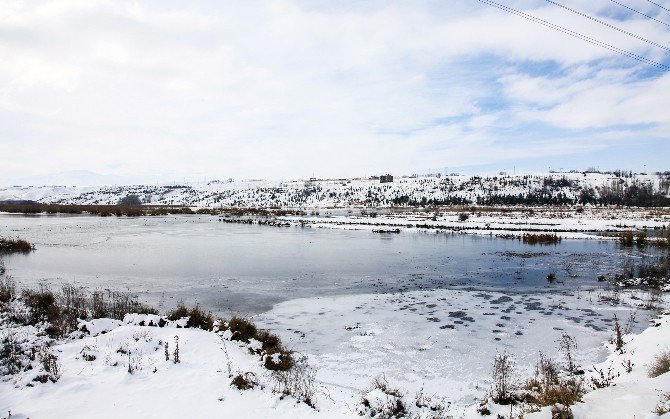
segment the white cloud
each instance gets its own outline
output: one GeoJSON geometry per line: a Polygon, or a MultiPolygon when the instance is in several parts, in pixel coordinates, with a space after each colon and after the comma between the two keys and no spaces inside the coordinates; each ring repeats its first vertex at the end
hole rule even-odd
{"type": "MultiPolygon", "coordinates": [[[[0,146],[2,167],[21,176],[39,172],[85,169],[122,175],[137,173],[162,174],[169,178],[192,174],[244,177],[344,176],[388,170],[404,171],[570,152],[571,144],[509,143],[516,123],[544,123],[564,129],[606,128],[622,124],[651,124],[654,135],[663,135],[658,126],[667,126],[668,77],[640,80],[636,69],[620,69],[631,62],[617,55],[475,2],[342,4],[306,2],[185,3],[57,0],[45,2],[1,2],[0,10],[0,146]],[[538,76],[524,71],[524,64],[553,61],[563,69],[564,76],[538,76]]],[[[599,37],[626,49],[661,60],[650,46],[538,1],[518,1],[513,7],[531,9],[534,15],[599,37]]],[[[637,18],[615,24],[670,45],[670,32],[637,18]]],[[[573,1],[571,5],[596,14],[609,11],[586,1],[573,1]]]]}

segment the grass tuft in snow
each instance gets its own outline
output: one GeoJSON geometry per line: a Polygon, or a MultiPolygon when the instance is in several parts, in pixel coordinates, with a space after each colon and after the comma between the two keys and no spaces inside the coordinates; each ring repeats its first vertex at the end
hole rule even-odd
{"type": "Polygon", "coordinates": [[[585,388],[583,379],[567,371],[561,369],[557,363],[543,354],[541,352],[535,368],[535,375],[524,384],[524,389],[526,390],[525,401],[538,406],[552,406],[556,404],[560,404],[566,406],[570,406],[579,401],[585,392],[585,388]]]}
{"type": "Polygon", "coordinates": [[[662,393],[660,399],[653,412],[659,416],[666,415],[664,414],[670,413],[670,392],[666,392],[668,393],[662,393]]]}
{"type": "Polygon", "coordinates": [[[654,378],[667,373],[670,372],[670,350],[664,350],[657,354],[649,365],[648,369],[648,373],[649,377],[654,378]]]}
{"type": "Polygon", "coordinates": [[[12,239],[4,238],[0,237],[0,252],[22,252],[26,253],[34,250],[34,245],[22,239],[12,239]]]}
{"type": "Polygon", "coordinates": [[[16,283],[11,277],[7,277],[3,275],[4,267],[0,265],[0,304],[6,304],[16,297],[16,283]]]}
{"type": "Polygon", "coordinates": [[[307,357],[303,355],[293,360],[290,368],[283,370],[276,370],[272,372],[273,387],[273,391],[284,396],[291,396],[313,408],[316,408],[315,401],[315,379],[316,371],[308,364],[307,357]]]}
{"type": "Polygon", "coordinates": [[[403,400],[403,394],[397,389],[391,387],[383,376],[376,378],[369,389],[363,393],[361,403],[359,410],[360,415],[370,418],[401,418],[406,416],[408,412],[407,407],[403,400]]]}
{"type": "Polygon", "coordinates": [[[231,385],[235,387],[239,390],[248,390],[253,388],[259,385],[258,379],[256,375],[252,372],[244,372],[236,375],[231,381],[231,385]]]}
{"type": "Polygon", "coordinates": [[[223,319],[218,321],[218,327],[219,331],[230,331],[230,340],[239,341],[251,344],[249,348],[251,352],[261,354],[263,358],[263,363],[265,368],[272,371],[288,371],[294,367],[293,352],[284,348],[281,339],[276,335],[265,330],[259,330],[255,324],[251,321],[242,317],[234,316],[228,322],[223,319]]]}
{"type": "Polygon", "coordinates": [[[212,331],[214,327],[214,320],[210,311],[206,313],[197,305],[189,310],[183,302],[179,302],[178,306],[167,315],[168,319],[174,321],[188,317],[187,327],[194,328],[199,328],[205,330],[212,331]]]}

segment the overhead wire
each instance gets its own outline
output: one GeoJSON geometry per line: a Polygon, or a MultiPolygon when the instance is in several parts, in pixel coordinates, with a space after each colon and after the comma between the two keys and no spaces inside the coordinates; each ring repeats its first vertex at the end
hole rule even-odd
{"type": "Polygon", "coordinates": [[[571,8],[556,2],[552,0],[544,0],[547,2],[568,11],[593,21],[634,38],[642,41],[654,46],[665,50],[670,52],[670,48],[628,31],[620,28],[602,20],[587,14],[571,8]]]}
{"type": "Polygon", "coordinates": [[[670,12],[670,9],[667,8],[662,5],[659,4],[654,2],[655,1],[647,0],[648,2],[661,8],[662,9],[666,10],[666,11],[670,12]]]}
{"type": "Polygon", "coordinates": [[[630,7],[615,0],[609,0],[612,2],[631,11],[647,18],[655,21],[668,27],[670,27],[670,24],[667,23],[647,14],[630,7]]]}
{"type": "Polygon", "coordinates": [[[482,3],[495,7],[506,12],[555,30],[600,47],[660,69],[666,71],[670,71],[670,66],[654,61],[604,42],[580,33],[576,32],[564,27],[536,17],[527,13],[518,10],[495,2],[491,0],[476,0],[482,3]]]}

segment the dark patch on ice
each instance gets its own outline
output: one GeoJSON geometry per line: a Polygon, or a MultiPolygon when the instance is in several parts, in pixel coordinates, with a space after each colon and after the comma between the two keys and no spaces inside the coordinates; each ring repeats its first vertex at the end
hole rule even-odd
{"type": "Polygon", "coordinates": [[[439,327],[441,328],[439,329],[455,329],[455,326],[453,325],[444,325],[439,327]]]}
{"type": "Polygon", "coordinates": [[[593,324],[588,324],[584,325],[593,329],[596,331],[603,331],[607,329],[600,327],[593,324]]]}
{"type": "Polygon", "coordinates": [[[504,315],[500,317],[502,318],[500,319],[505,320],[511,320],[511,317],[504,315]]]}
{"type": "Polygon", "coordinates": [[[538,302],[535,301],[531,302],[524,302],[524,309],[527,311],[539,311],[543,310],[543,308],[541,302],[537,301],[538,302]]]}
{"type": "Polygon", "coordinates": [[[498,298],[490,301],[490,304],[502,304],[502,303],[514,301],[513,298],[506,296],[502,296],[498,298]]]}

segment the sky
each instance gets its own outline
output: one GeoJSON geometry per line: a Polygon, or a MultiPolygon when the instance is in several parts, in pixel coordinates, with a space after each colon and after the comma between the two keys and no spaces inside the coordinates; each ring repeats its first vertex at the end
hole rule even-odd
{"type": "MultiPolygon", "coordinates": [[[[670,73],[505,12],[477,0],[401,1],[100,1],[96,0],[0,1],[0,181],[7,183],[72,173],[138,181],[229,178],[291,179],[313,177],[355,177],[382,173],[407,174],[428,172],[584,170],[589,167],[643,171],[670,170],[670,73]]],[[[658,22],[607,0],[558,0],[554,2],[601,20],[621,32],[543,0],[497,1],[637,56],[670,66],[670,12],[646,0],[618,0],[658,22]]]]}

